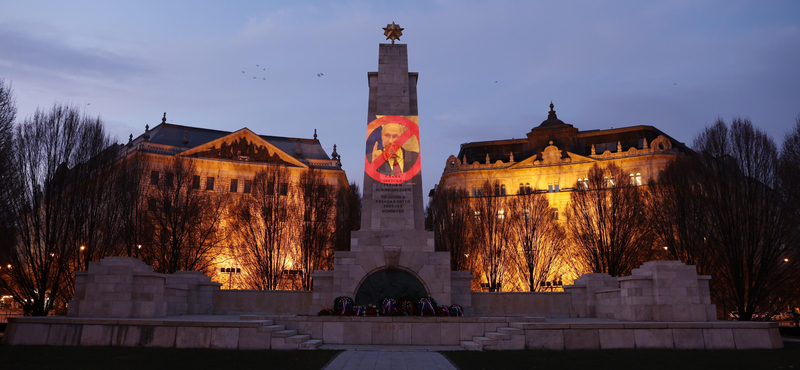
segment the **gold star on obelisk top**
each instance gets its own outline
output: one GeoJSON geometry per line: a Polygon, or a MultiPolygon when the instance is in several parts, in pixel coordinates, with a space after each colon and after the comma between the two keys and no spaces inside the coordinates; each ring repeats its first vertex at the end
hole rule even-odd
{"type": "Polygon", "coordinates": [[[386,40],[391,40],[392,44],[394,44],[395,40],[399,40],[402,35],[403,28],[399,28],[401,27],[393,22],[391,24],[387,24],[387,27],[383,28],[385,37],[386,35],[386,40]]]}

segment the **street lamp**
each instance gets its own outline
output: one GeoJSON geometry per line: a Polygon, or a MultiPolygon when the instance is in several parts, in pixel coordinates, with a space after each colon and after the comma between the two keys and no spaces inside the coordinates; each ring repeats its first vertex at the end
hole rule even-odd
{"type": "Polygon", "coordinates": [[[81,251],[84,251],[85,250],[85,246],[83,245],[81,245],[80,248],[81,251]]]}

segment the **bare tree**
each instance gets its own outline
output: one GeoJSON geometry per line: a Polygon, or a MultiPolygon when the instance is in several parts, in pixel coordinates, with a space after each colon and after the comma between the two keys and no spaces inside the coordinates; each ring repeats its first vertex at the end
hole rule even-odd
{"type": "Polygon", "coordinates": [[[335,250],[340,251],[350,251],[351,232],[360,229],[361,211],[361,196],[359,187],[357,183],[351,182],[348,187],[338,187],[336,195],[337,200],[335,226],[335,250]]]}
{"type": "Polygon", "coordinates": [[[711,247],[708,240],[712,225],[706,221],[710,203],[706,201],[704,193],[699,181],[699,175],[706,170],[704,165],[695,157],[679,157],[664,169],[657,180],[648,186],[648,198],[651,202],[648,213],[650,221],[649,225],[653,233],[656,250],[660,249],[664,250],[663,254],[687,264],[697,266],[699,274],[710,274],[713,270],[713,263],[708,257],[711,247]]]}
{"type": "Polygon", "coordinates": [[[250,289],[269,290],[278,289],[282,280],[281,276],[292,257],[291,246],[295,236],[293,212],[295,208],[294,199],[290,195],[288,170],[282,167],[269,166],[257,173],[252,182],[252,195],[243,194],[232,208],[230,219],[234,252],[240,262],[246,271],[242,279],[245,286],[250,289]]]}
{"type": "MultiPolygon", "coordinates": [[[[694,142],[695,148],[703,153],[697,157],[701,164],[693,178],[698,202],[706,202],[704,222],[708,225],[706,247],[700,258],[706,258],[712,274],[712,296],[723,311],[741,320],[750,320],[758,316],[773,314],[778,308],[779,298],[797,297],[796,286],[800,272],[800,262],[797,257],[798,218],[793,199],[793,189],[787,189],[786,193],[780,191],[779,153],[775,144],[768,135],[754,127],[749,120],[736,118],[729,128],[720,120],[713,126],[703,131],[694,142]]],[[[783,162],[786,166],[798,159],[792,157],[791,144],[796,139],[790,134],[786,140],[783,162]]]]}
{"type": "Polygon", "coordinates": [[[508,223],[507,201],[506,197],[497,193],[494,189],[499,189],[499,183],[486,181],[483,185],[483,196],[473,199],[474,216],[472,220],[473,235],[472,239],[477,253],[477,269],[485,278],[487,287],[490,292],[502,291],[502,284],[506,277],[512,253],[509,251],[512,246],[510,221],[508,223]]]}
{"type": "Polygon", "coordinates": [[[544,282],[557,278],[557,271],[553,271],[559,264],[567,245],[565,232],[554,216],[553,212],[545,195],[540,193],[532,192],[523,192],[508,199],[508,209],[510,226],[516,245],[509,251],[516,254],[511,260],[521,275],[521,279],[527,283],[524,288],[529,291],[541,291],[544,282]]]}
{"type": "Polygon", "coordinates": [[[646,206],[645,192],[637,186],[628,182],[628,175],[613,163],[604,168],[595,165],[589,171],[586,182],[582,184],[576,184],[575,189],[570,195],[570,202],[567,208],[566,228],[578,256],[588,272],[607,273],[613,276],[621,276],[629,274],[631,270],[652,258],[651,234],[647,232],[647,218],[644,211],[646,206]]]}
{"type": "Polygon", "coordinates": [[[205,271],[213,265],[213,252],[225,238],[220,223],[227,205],[227,193],[208,188],[200,189],[200,177],[192,161],[179,157],[174,157],[167,165],[158,169],[157,184],[151,185],[147,191],[148,203],[148,212],[153,238],[143,245],[142,252],[145,261],[154,266],[155,272],[172,273],[182,270],[205,271]],[[166,176],[159,176],[162,170],[166,176]]]}
{"type": "Polygon", "coordinates": [[[470,201],[469,195],[464,188],[441,189],[435,191],[433,199],[428,208],[428,217],[431,221],[431,226],[434,232],[436,250],[450,252],[451,266],[452,271],[469,271],[474,266],[469,262],[477,257],[469,240],[470,230],[475,214],[470,201]],[[471,260],[468,255],[474,256],[471,260]]]}
{"type": "Polygon", "coordinates": [[[298,202],[299,206],[297,215],[300,222],[298,240],[298,257],[301,270],[301,290],[311,290],[312,286],[311,273],[318,269],[331,269],[333,260],[333,246],[331,242],[334,235],[334,221],[336,202],[334,189],[326,184],[318,170],[309,169],[301,175],[297,190],[298,202]]]}
{"type": "MultiPolygon", "coordinates": [[[[142,257],[142,252],[143,243],[153,239],[153,229],[149,221],[148,212],[147,180],[149,165],[139,152],[133,152],[124,158],[120,158],[116,164],[117,171],[113,186],[116,190],[115,194],[120,218],[120,225],[118,231],[118,240],[124,255],[132,257],[142,257]]],[[[163,181],[168,180],[164,177],[163,181]]]]}
{"type": "Polygon", "coordinates": [[[4,184],[0,188],[0,294],[10,294],[12,290],[8,287],[14,283],[7,266],[12,262],[6,254],[12,253],[16,239],[15,212],[13,198],[18,191],[19,182],[14,179],[13,156],[13,126],[16,116],[17,107],[11,86],[0,79],[0,183],[4,184]]]}
{"type": "Polygon", "coordinates": [[[13,190],[9,196],[6,211],[15,217],[15,238],[3,240],[4,245],[0,252],[12,268],[2,276],[1,285],[11,293],[27,314],[46,315],[53,307],[54,303],[68,298],[63,290],[65,281],[79,251],[74,230],[85,222],[76,211],[85,200],[79,189],[87,179],[86,175],[103,166],[86,159],[99,155],[108,141],[98,120],[82,115],[78,108],[55,104],[49,111],[38,110],[15,129],[10,167],[13,174],[4,185],[13,190]]]}

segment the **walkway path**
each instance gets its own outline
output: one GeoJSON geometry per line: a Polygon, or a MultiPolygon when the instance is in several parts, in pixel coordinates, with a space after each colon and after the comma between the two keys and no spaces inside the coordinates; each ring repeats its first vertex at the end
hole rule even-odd
{"type": "Polygon", "coordinates": [[[389,370],[415,370],[426,369],[449,370],[457,370],[449,361],[449,360],[439,353],[431,351],[375,350],[354,350],[350,349],[341,353],[323,369],[326,370],[370,370],[374,369],[389,370]]]}

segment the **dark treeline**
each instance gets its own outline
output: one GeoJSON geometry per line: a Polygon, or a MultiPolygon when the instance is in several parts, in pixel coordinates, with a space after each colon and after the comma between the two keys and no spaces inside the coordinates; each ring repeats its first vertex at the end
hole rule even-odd
{"type": "Polygon", "coordinates": [[[607,273],[613,276],[625,276],[646,261],[657,259],[675,259],[697,266],[699,274],[711,275],[712,298],[722,317],[743,320],[763,319],[797,305],[800,298],[800,247],[798,243],[800,228],[800,193],[795,188],[800,179],[800,121],[799,117],[795,128],[785,138],[781,147],[746,119],[735,119],[729,126],[721,120],[701,131],[694,142],[694,152],[680,155],[644,187],[629,178],[628,174],[613,164],[591,168],[584,179],[573,185],[562,223],[556,222],[545,194],[521,188],[517,195],[500,195],[498,183],[484,182],[481,197],[471,197],[464,189],[438,189],[428,210],[429,224],[434,229],[437,249],[451,251],[451,267],[456,270],[471,270],[476,276],[473,288],[491,291],[539,291],[548,289],[546,282],[572,278],[584,273],[607,273]]]}
{"type": "Polygon", "coordinates": [[[30,117],[18,121],[12,87],[0,79],[0,179],[4,185],[0,189],[0,293],[11,295],[27,315],[46,315],[52,311],[62,312],[66,302],[71,299],[74,282],[73,270],[86,270],[90,262],[109,256],[128,256],[141,258],[158,272],[167,273],[183,270],[211,272],[220,264],[230,266],[228,256],[233,256],[235,265],[247,270],[242,286],[253,289],[311,289],[310,271],[331,268],[333,250],[349,250],[350,231],[357,229],[360,218],[360,195],[356,185],[338,187],[327,185],[318,170],[308,170],[293,182],[281,168],[266,166],[245,186],[252,187],[251,194],[211,191],[199,187],[199,171],[192,160],[176,157],[155,162],[144,154],[113,142],[100,119],[84,114],[75,106],[56,104],[49,109],[39,109],[30,117]],[[275,281],[282,279],[292,284],[282,286],[275,281]],[[298,272],[295,276],[286,276],[286,270],[298,272]]]}

